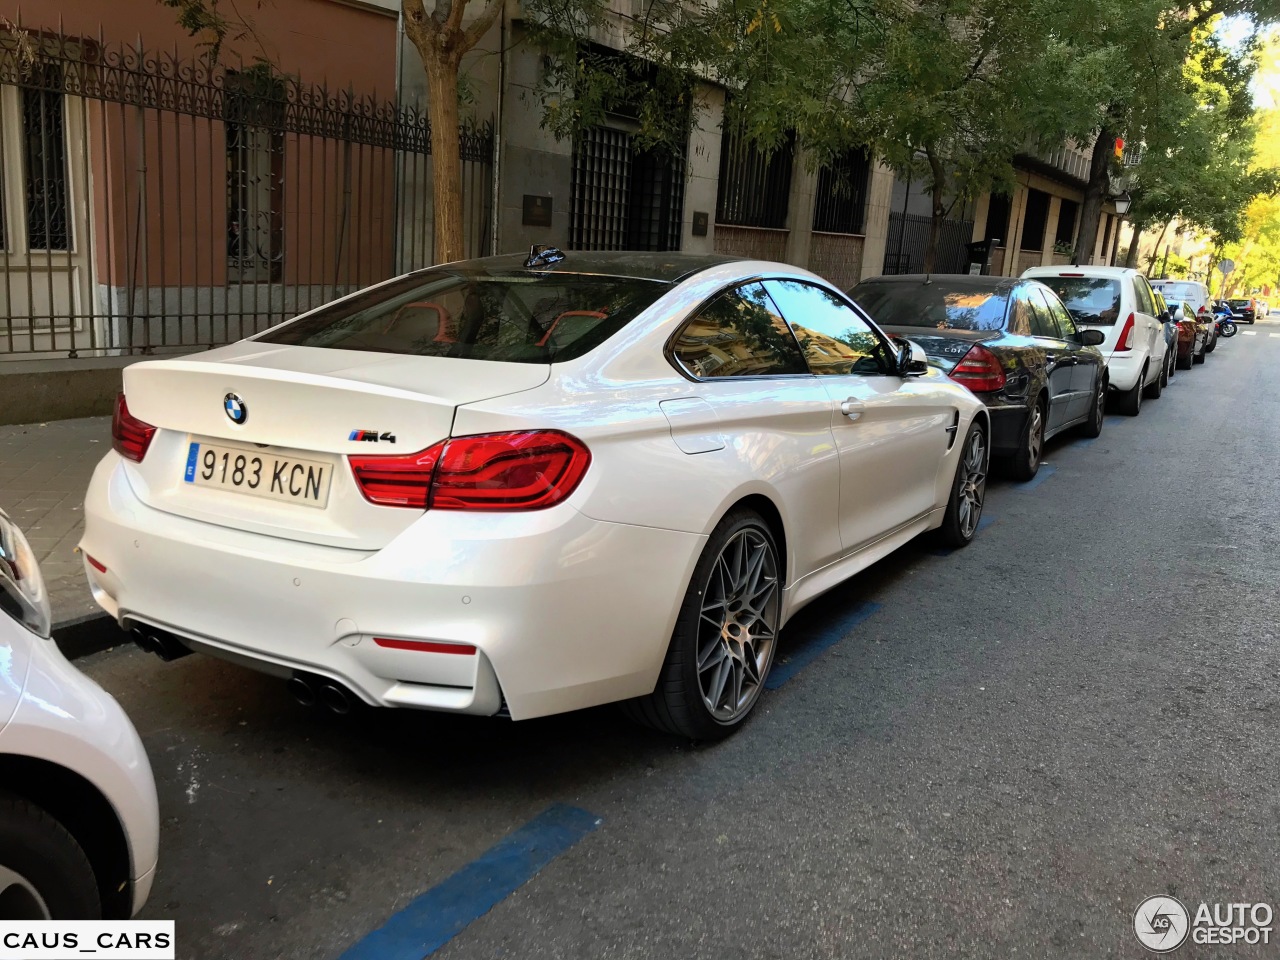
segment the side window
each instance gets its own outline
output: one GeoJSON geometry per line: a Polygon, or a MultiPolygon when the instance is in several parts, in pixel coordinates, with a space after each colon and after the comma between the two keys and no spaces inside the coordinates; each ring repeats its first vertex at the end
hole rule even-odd
{"type": "Polygon", "coordinates": [[[764,281],[764,286],[794,331],[810,370],[813,374],[883,374],[888,369],[885,344],[865,320],[841,298],[827,290],[807,282],[775,279],[764,281]]]}
{"type": "Polygon", "coordinates": [[[1135,277],[1133,281],[1134,285],[1135,301],[1138,311],[1152,316],[1156,313],[1150,291],[1146,281],[1141,277],[1135,277]]]}
{"type": "Polygon", "coordinates": [[[1036,317],[1031,303],[1025,294],[1026,290],[1019,290],[1010,298],[1006,328],[1009,333],[1018,336],[1032,337],[1038,335],[1036,329],[1036,317]]]}
{"type": "Polygon", "coordinates": [[[1019,299],[1026,298],[1032,306],[1034,335],[1038,337],[1057,339],[1061,339],[1062,335],[1055,318],[1051,312],[1048,304],[1039,290],[1032,288],[1024,288],[1018,292],[1019,299]]]}
{"type": "Polygon", "coordinates": [[[1079,342],[1079,333],[1074,321],[1070,314],[1057,296],[1051,293],[1044,295],[1063,339],[1079,342]]]}
{"type": "Polygon", "coordinates": [[[697,378],[747,377],[808,373],[805,362],[790,330],[759,283],[751,283],[719,294],[705,305],[679,332],[673,344],[673,354],[683,368],[697,378]]]}

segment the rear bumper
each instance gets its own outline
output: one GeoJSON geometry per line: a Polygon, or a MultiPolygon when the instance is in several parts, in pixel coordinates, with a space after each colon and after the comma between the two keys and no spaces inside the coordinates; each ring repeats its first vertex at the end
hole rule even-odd
{"type": "Polygon", "coordinates": [[[1138,384],[1144,366],[1148,359],[1146,355],[1134,353],[1113,353],[1108,360],[1107,365],[1110,390],[1121,392],[1126,392],[1132,389],[1138,384]]]}
{"type": "Polygon", "coordinates": [[[299,670],[338,680],[367,703],[482,714],[498,713],[503,695],[515,720],[564,711],[649,693],[656,682],[684,591],[705,538],[699,535],[592,520],[565,505],[539,512],[482,516],[444,511],[427,513],[378,552],[346,550],[269,537],[175,516],[149,507],[136,496],[114,452],[98,466],[86,497],[83,550],[108,568],[105,574],[85,565],[96,601],[120,622],[139,621],[169,630],[197,649],[283,677],[299,670]],[[474,646],[475,654],[398,649],[375,644],[374,637],[474,646]]]}

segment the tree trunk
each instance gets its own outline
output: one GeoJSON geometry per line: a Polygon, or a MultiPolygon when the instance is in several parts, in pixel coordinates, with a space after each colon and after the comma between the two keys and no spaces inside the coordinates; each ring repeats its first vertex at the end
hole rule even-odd
{"type": "Polygon", "coordinates": [[[434,215],[433,219],[434,259],[437,264],[465,259],[458,95],[458,77],[461,59],[447,55],[433,57],[424,63],[428,79],[428,100],[431,129],[431,161],[434,215]]]}
{"type": "Polygon", "coordinates": [[[1109,124],[1102,127],[1095,142],[1091,157],[1089,178],[1085,189],[1080,219],[1080,226],[1073,258],[1073,264],[1087,265],[1097,241],[1103,206],[1110,184],[1109,174],[1115,135],[1109,124]]]}
{"type": "Polygon", "coordinates": [[[1159,258],[1160,252],[1159,248],[1167,232],[1170,222],[1166,222],[1162,228],[1153,248],[1151,256],[1148,259],[1148,273],[1153,273],[1155,270],[1155,265],[1159,258]]]}
{"type": "Polygon", "coordinates": [[[1132,269],[1136,268],[1138,259],[1141,237],[1144,229],[1144,225],[1135,221],[1132,225],[1132,232],[1130,244],[1127,253],[1125,267],[1132,269]]]}
{"type": "Polygon", "coordinates": [[[925,152],[931,171],[931,216],[929,236],[924,258],[924,272],[927,274],[935,272],[938,245],[941,231],[941,227],[947,212],[944,193],[945,187],[945,171],[940,161],[931,149],[926,148],[925,152]]]}

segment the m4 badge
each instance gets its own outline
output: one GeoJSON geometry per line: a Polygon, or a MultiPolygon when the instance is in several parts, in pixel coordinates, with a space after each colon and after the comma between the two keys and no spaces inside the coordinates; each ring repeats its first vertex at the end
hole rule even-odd
{"type": "Polygon", "coordinates": [[[349,440],[375,443],[379,442],[396,443],[396,439],[395,435],[388,432],[381,432],[370,430],[352,430],[349,436],[349,440]]]}

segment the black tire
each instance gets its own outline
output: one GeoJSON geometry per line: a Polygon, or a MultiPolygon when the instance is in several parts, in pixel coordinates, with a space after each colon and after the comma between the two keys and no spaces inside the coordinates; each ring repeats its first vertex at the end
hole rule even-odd
{"type": "Polygon", "coordinates": [[[1079,429],[1082,436],[1089,438],[1097,438],[1101,434],[1105,420],[1105,413],[1107,389],[1107,380],[1105,372],[1100,371],[1097,388],[1089,417],[1079,429]]]}
{"type": "Polygon", "coordinates": [[[1212,352],[1216,347],[1218,336],[1216,329],[1211,333],[1206,349],[1206,353],[1212,352]]]}
{"type": "Polygon", "coordinates": [[[693,572],[657,684],[652,694],[621,703],[620,707],[631,719],[658,730],[698,740],[719,740],[735,732],[749,717],[757,704],[775,657],[781,606],[781,583],[777,582],[770,604],[774,639],[759,677],[754,697],[740,715],[728,721],[717,719],[705,700],[699,678],[698,659],[704,601],[717,562],[728,545],[745,532],[763,541],[772,555],[775,571],[782,571],[773,535],[761,517],[752,510],[738,509],[725,516],[713,531],[693,572]]]}
{"type": "Polygon", "coordinates": [[[1206,345],[1202,347],[1199,353],[1193,355],[1193,364],[1203,364],[1207,357],[1207,342],[1206,345]]]}
{"type": "Polygon", "coordinates": [[[1161,379],[1162,387],[1167,387],[1173,375],[1173,362],[1177,352],[1167,348],[1165,360],[1162,366],[1161,379]]]}
{"type": "Polygon", "coordinates": [[[943,522],[938,534],[940,540],[946,547],[957,548],[967,546],[975,537],[981,517],[985,496],[987,475],[990,467],[990,451],[987,427],[981,420],[975,419],[967,433],[959,457],[943,522]],[[977,440],[981,445],[981,455],[973,456],[972,446],[977,440]],[[969,510],[965,515],[966,499],[969,510]]]}
{"type": "Polygon", "coordinates": [[[1161,396],[1164,386],[1164,373],[1162,369],[1161,374],[1156,377],[1153,381],[1144,388],[1144,395],[1146,399],[1157,399],[1161,396]]]}
{"type": "Polygon", "coordinates": [[[1185,360],[1180,352],[1177,356],[1176,363],[1177,369],[1187,370],[1191,369],[1193,362],[1194,343],[1193,345],[1192,352],[1189,352],[1185,360]]]}
{"type": "Polygon", "coordinates": [[[1020,482],[1030,481],[1038,472],[1044,444],[1044,436],[1047,417],[1045,400],[1041,395],[1030,409],[1026,422],[1018,452],[1004,462],[1005,470],[1011,479],[1020,482]],[[1038,436],[1033,444],[1033,429],[1038,429],[1038,436]],[[1038,411],[1038,419],[1034,414],[1038,411]],[[1038,423],[1038,428],[1032,425],[1038,423]]]}
{"type": "MultiPolygon", "coordinates": [[[[0,865],[15,873],[39,894],[52,920],[93,920],[101,918],[102,912],[96,877],[87,857],[72,835],[58,822],[41,809],[14,795],[0,791],[0,865]]],[[[30,917],[24,915],[36,908],[28,892],[17,886],[10,886],[0,892],[0,920],[43,919],[42,912],[30,917]]]]}
{"type": "Polygon", "coordinates": [[[1122,414],[1130,416],[1136,416],[1140,413],[1144,390],[1142,381],[1146,374],[1145,366],[1134,387],[1129,390],[1116,395],[1117,410],[1122,414]]]}

